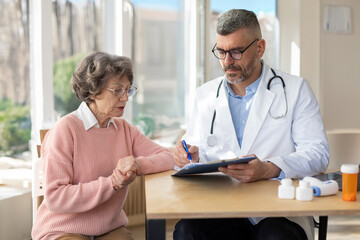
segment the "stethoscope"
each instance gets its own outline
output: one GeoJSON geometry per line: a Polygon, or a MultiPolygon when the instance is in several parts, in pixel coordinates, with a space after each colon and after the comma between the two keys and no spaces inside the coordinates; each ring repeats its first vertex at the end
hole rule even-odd
{"type": "MultiPolygon", "coordinates": [[[[284,100],[286,108],[284,113],[279,115],[280,116],[273,116],[271,112],[269,112],[271,117],[274,119],[279,119],[285,117],[287,113],[288,109],[288,105],[285,88],[285,84],[283,78],[275,73],[275,72],[271,67],[271,70],[274,76],[268,81],[267,88],[270,92],[271,84],[271,83],[274,79],[279,78],[281,81],[283,89],[284,95],[284,100]]],[[[217,144],[217,140],[216,138],[213,134],[213,129],[216,116],[216,110],[214,107],[214,111],[211,124],[210,130],[210,134],[207,138],[207,144],[209,147],[213,147],[217,144]]],[[[220,89],[223,82],[223,79],[222,79],[217,89],[216,98],[216,100],[219,96],[220,89]]]]}

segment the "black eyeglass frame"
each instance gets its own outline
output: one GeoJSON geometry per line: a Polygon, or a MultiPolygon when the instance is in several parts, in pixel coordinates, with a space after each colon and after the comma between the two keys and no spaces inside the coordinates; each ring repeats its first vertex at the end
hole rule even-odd
{"type": "Polygon", "coordinates": [[[227,51],[222,49],[218,49],[216,48],[217,44],[215,44],[212,50],[213,55],[218,59],[223,60],[226,58],[226,54],[229,53],[230,57],[235,60],[240,60],[242,57],[245,51],[254,43],[260,39],[256,39],[252,41],[246,48],[242,50],[238,49],[233,49],[227,50],[227,51]],[[215,54],[216,49],[217,50],[220,50],[224,52],[224,56],[225,57],[221,58],[215,54]],[[234,58],[231,52],[233,51],[237,51],[241,54],[239,58],[234,58]]]}

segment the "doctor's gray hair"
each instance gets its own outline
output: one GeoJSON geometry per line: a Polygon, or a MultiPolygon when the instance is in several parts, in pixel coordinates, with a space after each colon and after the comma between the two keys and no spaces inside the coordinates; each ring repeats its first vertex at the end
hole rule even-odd
{"type": "Polygon", "coordinates": [[[261,35],[261,31],[259,23],[257,17],[254,12],[243,9],[232,9],[222,14],[218,17],[218,21],[216,26],[216,30],[219,35],[227,35],[232,33],[239,29],[245,29],[249,30],[250,33],[253,33],[256,38],[262,38],[261,35]]]}

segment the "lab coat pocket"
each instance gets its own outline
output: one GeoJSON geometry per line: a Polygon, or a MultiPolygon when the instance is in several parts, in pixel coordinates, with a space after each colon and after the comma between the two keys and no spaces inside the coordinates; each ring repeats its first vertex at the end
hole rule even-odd
{"type": "Polygon", "coordinates": [[[291,122],[291,120],[286,117],[288,116],[285,116],[281,118],[275,118],[270,115],[270,113],[268,113],[262,126],[262,128],[267,128],[276,126],[281,125],[284,127],[288,126],[291,122]]]}

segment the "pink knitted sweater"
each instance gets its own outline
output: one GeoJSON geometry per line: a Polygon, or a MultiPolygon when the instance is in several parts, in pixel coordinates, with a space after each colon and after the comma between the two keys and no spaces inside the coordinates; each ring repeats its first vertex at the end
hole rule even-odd
{"type": "Polygon", "coordinates": [[[47,134],[42,145],[42,157],[44,161],[45,185],[45,198],[38,210],[32,231],[32,239],[54,239],[65,233],[77,233],[92,236],[100,235],[127,224],[128,220],[123,210],[123,206],[127,195],[128,187],[115,191],[112,186],[111,175],[119,159],[131,155],[139,160],[141,175],[173,169],[174,165],[171,153],[166,149],[154,143],[142,134],[134,127],[121,118],[115,119],[118,130],[112,125],[108,128],[92,128],[87,131],[84,130],[83,122],[72,113],[60,119],[57,123],[47,134]]]}

